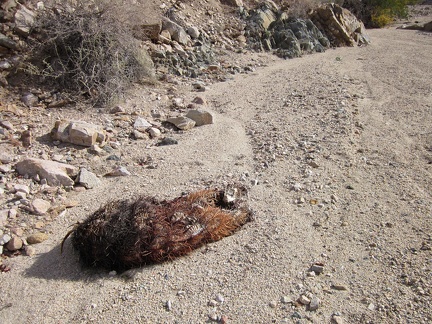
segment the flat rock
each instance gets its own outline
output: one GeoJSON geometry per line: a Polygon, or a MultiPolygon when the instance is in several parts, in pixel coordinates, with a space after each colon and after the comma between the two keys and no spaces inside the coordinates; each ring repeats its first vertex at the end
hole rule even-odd
{"type": "Polygon", "coordinates": [[[62,120],[56,122],[51,132],[51,137],[55,140],[83,146],[91,146],[97,144],[95,143],[104,144],[107,139],[107,135],[105,130],[100,126],[81,121],[72,121],[62,120]]]}
{"type": "Polygon", "coordinates": [[[55,162],[53,161],[31,158],[22,161],[16,164],[16,169],[19,174],[24,176],[26,174],[31,177],[38,176],[42,179],[46,179],[47,183],[52,186],[60,185],[67,186],[73,186],[74,182],[70,177],[75,177],[78,173],[78,168],[74,166],[67,164],[55,162]]]}
{"type": "Polygon", "coordinates": [[[83,186],[87,189],[91,189],[96,187],[100,185],[101,181],[97,176],[97,175],[91,172],[84,168],[82,168],[76,180],[76,183],[78,183],[83,186]]]}
{"type": "Polygon", "coordinates": [[[15,192],[24,192],[24,193],[28,194],[30,193],[30,189],[29,186],[22,184],[15,184],[14,187],[15,192]]]}
{"type": "Polygon", "coordinates": [[[176,127],[182,130],[188,130],[194,127],[196,123],[195,122],[195,121],[187,117],[179,116],[181,117],[172,117],[167,119],[167,122],[174,124],[176,127]]]}
{"type": "Polygon", "coordinates": [[[106,174],[105,176],[111,176],[115,177],[120,176],[128,176],[132,174],[124,167],[119,167],[106,174]]]}
{"type": "Polygon", "coordinates": [[[213,122],[213,116],[209,112],[202,110],[189,110],[187,114],[186,113],[186,117],[191,119],[195,122],[195,126],[200,126],[210,124],[214,123],[213,122]]]}
{"type": "Polygon", "coordinates": [[[35,214],[40,215],[44,215],[48,211],[51,206],[51,203],[43,199],[37,198],[32,201],[32,207],[34,211],[35,214]]]}
{"type": "Polygon", "coordinates": [[[41,232],[37,232],[37,233],[31,235],[27,237],[26,241],[30,244],[36,244],[41,243],[48,239],[48,235],[46,234],[41,232]]]}

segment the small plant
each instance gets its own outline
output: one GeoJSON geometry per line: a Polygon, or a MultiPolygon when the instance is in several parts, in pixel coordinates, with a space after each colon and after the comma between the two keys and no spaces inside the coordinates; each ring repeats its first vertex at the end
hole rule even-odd
{"type": "Polygon", "coordinates": [[[57,3],[52,8],[48,8],[38,14],[37,23],[33,32],[34,41],[27,60],[27,71],[34,76],[39,76],[42,83],[50,86],[55,85],[62,91],[67,92],[76,97],[84,95],[94,104],[103,104],[121,98],[131,82],[138,82],[152,76],[153,70],[153,63],[147,53],[133,37],[128,24],[120,19],[113,10],[115,3],[102,2],[91,6],[79,1],[73,4],[57,3]]]}

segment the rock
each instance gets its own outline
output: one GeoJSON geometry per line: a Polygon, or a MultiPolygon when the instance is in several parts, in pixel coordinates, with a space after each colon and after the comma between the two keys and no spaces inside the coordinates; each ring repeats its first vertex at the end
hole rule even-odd
{"type": "Polygon", "coordinates": [[[0,210],[0,227],[3,227],[7,220],[8,219],[9,211],[8,209],[3,209],[5,210],[0,210]]]}
{"type": "Polygon", "coordinates": [[[0,238],[0,246],[7,244],[12,238],[11,236],[7,234],[3,234],[0,238]]]}
{"type": "Polygon", "coordinates": [[[91,189],[96,187],[100,185],[101,181],[97,176],[97,175],[91,172],[84,168],[82,168],[76,180],[76,183],[78,183],[83,186],[87,189],[91,189]]]}
{"type": "Polygon", "coordinates": [[[118,105],[114,107],[110,110],[111,115],[112,114],[118,114],[116,113],[122,114],[126,112],[124,108],[121,106],[118,105]]]}
{"type": "Polygon", "coordinates": [[[51,205],[51,203],[43,199],[37,198],[32,201],[32,207],[34,211],[35,214],[40,215],[44,215],[50,209],[51,205]]]}
{"type": "Polygon", "coordinates": [[[144,132],[145,131],[149,128],[152,127],[152,124],[151,124],[146,120],[144,118],[138,117],[135,121],[133,126],[136,130],[144,132]]]}
{"type": "Polygon", "coordinates": [[[195,122],[195,121],[187,117],[179,116],[181,117],[172,117],[167,119],[167,122],[174,124],[176,127],[182,130],[188,130],[194,127],[196,123],[195,122]]]}
{"type": "Polygon", "coordinates": [[[15,184],[14,187],[15,192],[24,192],[24,193],[28,194],[30,193],[30,189],[29,186],[22,184],[15,184]]]}
{"type": "Polygon", "coordinates": [[[25,36],[29,35],[31,27],[33,26],[35,21],[36,13],[22,5],[20,5],[20,9],[17,10],[15,14],[15,31],[19,34],[23,36],[25,36]]]}
{"type": "Polygon", "coordinates": [[[4,173],[8,173],[12,171],[11,166],[9,165],[0,165],[0,172],[4,173]]]}
{"type": "Polygon", "coordinates": [[[186,45],[190,42],[190,38],[186,32],[181,26],[176,23],[165,17],[163,17],[162,20],[162,29],[165,30],[169,31],[172,40],[176,41],[182,45],[186,45]]]}
{"type": "Polygon", "coordinates": [[[343,291],[348,290],[348,288],[344,285],[340,283],[336,283],[331,286],[333,289],[343,291]]]}
{"type": "Polygon", "coordinates": [[[19,45],[14,41],[8,37],[1,33],[0,34],[0,46],[4,47],[8,49],[15,50],[19,50],[19,45]]]}
{"type": "Polygon", "coordinates": [[[201,97],[197,96],[199,97],[195,97],[192,102],[196,104],[202,105],[206,105],[207,104],[205,99],[201,97]]]}
{"type": "Polygon", "coordinates": [[[317,274],[321,274],[324,270],[324,265],[317,263],[316,263],[312,265],[310,270],[316,273],[317,274]]]}
{"type": "Polygon", "coordinates": [[[28,92],[24,94],[23,94],[21,98],[21,101],[28,107],[32,107],[38,105],[39,101],[39,98],[33,94],[28,92]]]}
{"type": "Polygon", "coordinates": [[[309,311],[314,311],[318,309],[320,304],[320,300],[316,297],[314,297],[316,296],[312,297],[308,308],[309,311]]]}
{"type": "Polygon", "coordinates": [[[223,295],[219,294],[217,294],[215,300],[220,303],[223,303],[224,302],[224,298],[223,295]]]}
{"type": "Polygon", "coordinates": [[[221,3],[225,4],[229,6],[236,7],[243,7],[243,3],[242,0],[221,0],[221,3]]]}
{"type": "Polygon", "coordinates": [[[120,176],[129,176],[132,174],[124,167],[119,167],[104,175],[107,176],[111,176],[115,177],[120,176]]]}
{"type": "Polygon", "coordinates": [[[335,324],[345,324],[346,322],[341,316],[337,315],[333,315],[332,318],[332,323],[335,324]]]}
{"type": "Polygon", "coordinates": [[[311,300],[307,297],[305,295],[301,295],[299,299],[298,298],[298,302],[304,305],[309,305],[311,302],[311,300]]]}
{"type": "Polygon", "coordinates": [[[157,128],[153,127],[149,129],[148,132],[151,138],[157,138],[161,136],[161,131],[157,128]]]}
{"type": "Polygon", "coordinates": [[[432,20],[431,22],[424,24],[423,29],[424,31],[428,32],[432,32],[432,20]]]}
{"type": "Polygon", "coordinates": [[[40,232],[38,232],[36,233],[31,235],[27,237],[26,241],[30,244],[38,244],[43,242],[48,239],[48,235],[44,233],[40,232]]]}
{"type": "Polygon", "coordinates": [[[284,304],[292,303],[292,299],[291,298],[287,296],[283,296],[281,299],[281,302],[284,304]]]}
{"type": "Polygon", "coordinates": [[[189,34],[192,39],[197,39],[200,35],[199,29],[197,27],[193,26],[192,26],[187,29],[187,33],[189,34]]]}
{"type": "Polygon", "coordinates": [[[32,246],[28,245],[26,246],[25,246],[24,250],[26,255],[29,256],[34,256],[36,253],[36,249],[32,246]]]}
{"type": "Polygon", "coordinates": [[[23,244],[23,243],[22,239],[16,236],[13,236],[6,245],[5,247],[11,252],[16,251],[22,248],[23,244]]]}
{"type": "Polygon", "coordinates": [[[12,162],[13,160],[13,156],[3,152],[1,153],[0,154],[0,162],[4,164],[8,164],[12,162]]]}
{"type": "Polygon", "coordinates": [[[2,121],[0,121],[0,126],[1,126],[9,130],[14,131],[15,131],[15,129],[13,125],[10,121],[4,120],[2,121]]]}
{"type": "Polygon", "coordinates": [[[209,112],[202,110],[189,110],[187,114],[186,115],[187,118],[189,118],[195,122],[195,126],[200,126],[209,124],[213,124],[213,116],[209,112]]]}
{"type": "Polygon", "coordinates": [[[27,174],[28,176],[33,177],[37,175],[42,179],[46,179],[47,183],[51,186],[61,185],[66,186],[73,186],[74,182],[69,176],[75,177],[78,173],[78,168],[74,166],[62,163],[55,162],[53,161],[31,158],[22,161],[16,164],[16,169],[19,174],[23,176],[27,174]]]}
{"type": "Polygon", "coordinates": [[[148,139],[150,137],[147,135],[148,134],[137,130],[135,130],[134,129],[133,134],[136,140],[144,139],[148,139]]]}
{"type": "Polygon", "coordinates": [[[74,121],[72,122],[64,120],[56,122],[54,127],[51,132],[52,138],[59,141],[85,146],[91,146],[97,143],[102,144],[106,142],[107,138],[106,131],[100,126],[80,121],[74,121]]]}
{"type": "Polygon", "coordinates": [[[174,139],[169,137],[166,137],[162,139],[158,144],[159,146],[174,145],[178,144],[178,141],[174,139]]]}
{"type": "Polygon", "coordinates": [[[149,40],[156,41],[158,40],[158,37],[162,29],[162,21],[159,20],[153,23],[136,25],[132,27],[132,35],[136,38],[140,40],[145,41],[149,40]]]}
{"type": "Polygon", "coordinates": [[[33,138],[32,133],[30,130],[26,130],[22,132],[21,133],[20,140],[22,143],[23,147],[27,148],[31,146],[33,142],[33,138]]]}
{"type": "Polygon", "coordinates": [[[338,4],[330,3],[321,6],[312,11],[310,15],[311,19],[315,24],[328,38],[333,46],[344,46],[365,45],[370,43],[370,39],[366,32],[364,24],[359,20],[348,10],[339,6],[338,4]]]}

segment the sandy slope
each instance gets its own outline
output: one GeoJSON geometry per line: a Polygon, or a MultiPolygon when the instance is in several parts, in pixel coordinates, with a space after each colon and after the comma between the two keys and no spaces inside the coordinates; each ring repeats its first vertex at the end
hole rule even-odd
{"type": "Polygon", "coordinates": [[[431,296],[432,292],[431,218],[432,214],[432,83],[432,36],[414,31],[388,29],[369,32],[374,43],[367,47],[337,49],[299,59],[284,61],[272,58],[271,64],[249,75],[238,75],[232,80],[212,86],[205,95],[215,116],[215,124],[194,129],[178,136],[179,145],[147,149],[138,141],[123,149],[126,157],[149,155],[160,164],[156,170],[135,169],[132,177],[108,180],[96,190],[75,194],[82,204],[55,221],[51,238],[38,246],[38,256],[11,258],[12,271],[1,274],[0,315],[1,323],[71,323],[96,321],[100,323],[200,323],[209,321],[209,316],[226,316],[231,323],[311,322],[328,323],[336,313],[347,322],[393,323],[397,322],[424,323],[432,320],[431,296]],[[132,279],[82,270],[68,242],[64,254],[60,256],[59,245],[69,225],[83,218],[107,200],[142,193],[166,198],[209,185],[219,185],[232,181],[239,181],[251,186],[250,201],[257,218],[234,235],[173,262],[135,270],[132,279]],[[321,301],[318,310],[310,313],[305,307],[282,302],[281,297],[296,300],[303,294],[316,297],[321,301]],[[325,262],[324,274],[308,278],[308,268],[316,261],[325,262]],[[219,293],[225,300],[209,306],[219,293]],[[332,285],[343,285],[347,290],[336,290],[332,285]],[[172,303],[171,311],[165,308],[167,300],[172,303]]]}

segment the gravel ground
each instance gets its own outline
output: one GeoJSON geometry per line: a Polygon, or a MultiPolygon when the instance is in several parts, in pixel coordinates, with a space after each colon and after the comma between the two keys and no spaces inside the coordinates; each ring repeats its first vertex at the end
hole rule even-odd
{"type": "MultiPolygon", "coordinates": [[[[432,35],[416,31],[391,29],[370,30],[372,45],[360,48],[340,48],[298,59],[283,61],[265,54],[239,54],[238,61],[262,61],[254,73],[237,75],[225,82],[212,85],[202,95],[214,117],[214,124],[174,134],[180,144],[160,147],[151,146],[145,141],[131,141],[122,147],[122,154],[133,176],[105,180],[98,188],[82,192],[70,192],[69,197],[81,203],[58,216],[50,226],[50,238],[37,246],[37,253],[34,257],[19,256],[8,260],[11,272],[1,273],[0,314],[3,323],[75,323],[80,322],[121,323],[128,322],[157,323],[203,323],[207,322],[236,323],[330,323],[427,323],[432,321],[431,297],[432,291],[431,217],[432,213],[432,91],[430,79],[432,72],[432,35]],[[250,188],[249,199],[256,218],[234,235],[200,249],[190,255],[171,262],[118,274],[82,269],[68,239],[64,253],[60,254],[60,243],[72,225],[107,201],[142,194],[168,198],[208,186],[219,186],[232,182],[241,182],[250,188]],[[153,169],[140,167],[132,162],[141,157],[150,157],[158,166],[153,169]]],[[[179,84],[176,90],[181,91],[186,102],[197,95],[188,84],[179,84]]],[[[146,106],[145,98],[150,98],[139,93],[128,103],[146,106]]],[[[54,113],[40,118],[48,126],[56,117],[54,113]]],[[[82,119],[104,118],[84,111],[82,119]]]]}

